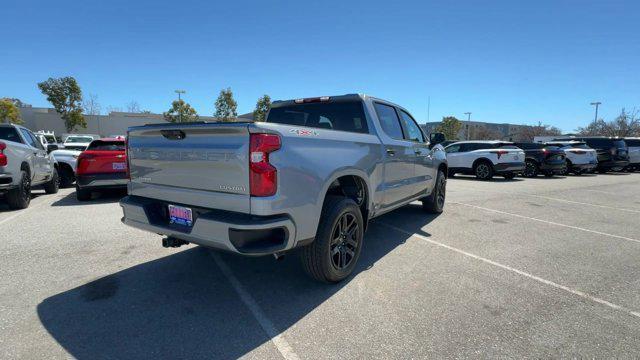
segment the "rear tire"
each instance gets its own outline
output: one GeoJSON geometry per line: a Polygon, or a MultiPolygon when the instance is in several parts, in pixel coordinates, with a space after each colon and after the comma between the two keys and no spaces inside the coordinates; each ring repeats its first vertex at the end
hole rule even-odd
{"type": "Polygon", "coordinates": [[[494,172],[492,164],[487,161],[480,161],[475,165],[474,170],[475,177],[481,180],[489,180],[493,178],[493,176],[494,172]]]}
{"type": "Polygon", "coordinates": [[[437,176],[433,191],[430,195],[422,200],[422,206],[425,211],[431,213],[437,214],[442,213],[444,208],[446,195],[446,179],[445,175],[443,171],[439,170],[437,176]]]}
{"type": "Polygon", "coordinates": [[[302,248],[301,259],[304,270],[313,278],[319,281],[329,283],[336,283],[348,277],[353,271],[360,255],[363,243],[364,225],[363,219],[360,209],[352,199],[338,196],[330,196],[326,199],[323,209],[315,240],[309,245],[302,248]]]}
{"type": "Polygon", "coordinates": [[[30,203],[31,197],[31,180],[28,173],[21,169],[21,179],[19,184],[17,188],[8,191],[6,197],[9,208],[13,210],[24,209],[28,207],[30,203]]]}
{"type": "Polygon", "coordinates": [[[54,168],[53,175],[52,179],[47,183],[44,185],[44,189],[47,194],[54,194],[58,192],[60,183],[60,178],[59,178],[57,169],[54,168]]]}
{"type": "Polygon", "coordinates": [[[78,201],[87,201],[91,200],[91,195],[92,195],[91,191],[79,188],[76,184],[76,197],[78,201]]]}

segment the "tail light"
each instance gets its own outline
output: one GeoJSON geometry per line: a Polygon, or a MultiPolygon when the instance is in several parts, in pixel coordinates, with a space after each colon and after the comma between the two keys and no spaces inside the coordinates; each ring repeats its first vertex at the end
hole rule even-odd
{"type": "Polygon", "coordinates": [[[504,150],[499,150],[497,151],[491,151],[491,153],[497,154],[497,158],[500,159],[502,155],[504,155],[508,154],[508,151],[504,150]]]}
{"type": "Polygon", "coordinates": [[[281,148],[281,141],[279,136],[274,134],[250,134],[250,141],[249,165],[250,169],[250,192],[251,196],[257,196],[261,197],[275,195],[277,188],[277,169],[269,163],[269,154],[281,148]]]}
{"type": "Polygon", "coordinates": [[[4,153],[5,148],[6,150],[6,144],[2,142],[0,142],[0,166],[7,166],[8,162],[7,156],[4,153]]]}
{"type": "Polygon", "coordinates": [[[96,161],[94,159],[94,155],[85,153],[86,152],[83,152],[78,156],[77,161],[77,167],[76,174],[79,175],[83,174],[86,172],[89,165],[88,163],[92,161],[96,161]]]}
{"type": "Polygon", "coordinates": [[[125,150],[126,170],[126,175],[129,181],[131,179],[130,164],[128,152],[128,143],[129,135],[127,132],[127,136],[125,138],[125,150]]]}

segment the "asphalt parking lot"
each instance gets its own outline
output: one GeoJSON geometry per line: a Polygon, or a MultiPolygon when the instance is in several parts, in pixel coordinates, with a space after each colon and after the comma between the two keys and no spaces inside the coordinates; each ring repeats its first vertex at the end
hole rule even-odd
{"type": "Polygon", "coordinates": [[[339,285],[322,285],[305,276],[294,253],[277,262],[272,257],[244,258],[192,246],[170,249],[161,248],[160,237],[121,225],[117,192],[88,203],[77,203],[73,189],[63,189],[56,195],[36,196],[28,209],[13,213],[0,204],[0,358],[65,358],[96,359],[135,358],[303,358],[538,357],[638,357],[640,350],[640,173],[554,178],[481,181],[460,177],[449,180],[445,212],[438,217],[424,214],[417,203],[376,219],[368,230],[357,274],[339,285]]]}

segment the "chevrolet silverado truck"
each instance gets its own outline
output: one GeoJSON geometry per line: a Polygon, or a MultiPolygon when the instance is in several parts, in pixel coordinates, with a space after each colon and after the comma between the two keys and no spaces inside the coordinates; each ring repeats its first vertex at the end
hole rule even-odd
{"type": "Polygon", "coordinates": [[[313,278],[325,282],[337,282],[352,274],[362,249],[364,233],[371,219],[417,200],[421,200],[423,209],[431,213],[442,213],[445,202],[447,165],[444,149],[435,143],[445,140],[443,134],[431,134],[431,141],[427,140],[417,123],[407,110],[393,103],[368,96],[355,94],[274,102],[264,122],[209,123],[205,122],[148,125],[129,128],[126,147],[129,173],[128,195],[119,201],[124,213],[122,220],[127,225],[165,236],[162,246],[171,247],[192,243],[246,255],[280,255],[299,246],[303,267],[313,278]]]}
{"type": "Polygon", "coordinates": [[[30,130],[21,126],[10,124],[0,124],[0,193],[5,193],[5,197],[10,209],[23,209],[28,207],[31,199],[31,188],[37,186],[43,186],[46,194],[58,193],[59,183],[57,168],[57,164],[38,139],[30,130]]]}

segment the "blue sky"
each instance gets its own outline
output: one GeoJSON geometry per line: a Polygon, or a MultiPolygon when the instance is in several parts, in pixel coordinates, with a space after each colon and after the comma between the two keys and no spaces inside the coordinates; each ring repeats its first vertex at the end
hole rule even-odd
{"type": "Polygon", "coordinates": [[[473,120],[496,122],[531,123],[542,121],[569,131],[587,123],[593,116],[592,100],[602,101],[601,114],[606,120],[615,117],[622,107],[640,107],[640,1],[417,1],[413,2],[369,1],[230,1],[224,2],[160,1],[34,1],[7,1],[2,7],[0,61],[0,96],[17,97],[36,106],[48,106],[35,84],[51,76],[76,76],[85,94],[96,93],[104,111],[108,106],[122,107],[133,100],[152,112],[166,111],[175,95],[173,89],[186,89],[185,97],[201,115],[211,115],[219,89],[231,87],[239,104],[239,113],[251,112],[258,97],[266,93],[277,99],[362,92],[394,101],[408,108],[421,123],[427,120],[427,97],[431,97],[431,122],[450,114],[464,119],[464,112],[471,111],[473,120]]]}

